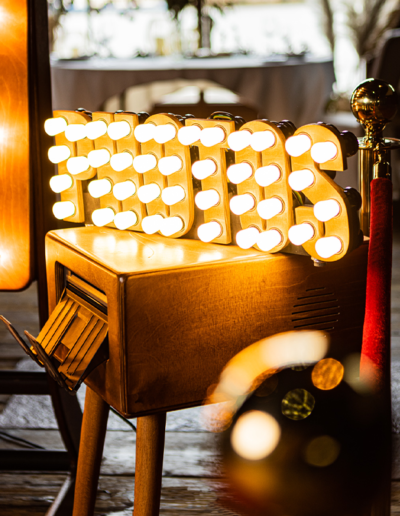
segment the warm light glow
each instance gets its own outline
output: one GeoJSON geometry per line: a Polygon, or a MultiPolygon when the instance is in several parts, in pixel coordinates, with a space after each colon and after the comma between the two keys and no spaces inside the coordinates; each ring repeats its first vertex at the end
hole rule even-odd
{"type": "Polygon", "coordinates": [[[136,190],[136,186],[135,185],[132,181],[128,180],[127,181],[121,182],[114,185],[113,189],[113,193],[116,199],[120,201],[123,201],[135,194],[136,190]]]}
{"type": "Polygon", "coordinates": [[[198,236],[201,241],[206,242],[210,242],[219,237],[222,233],[222,227],[217,221],[211,221],[213,222],[206,223],[199,226],[198,231],[198,236]]]}
{"type": "Polygon", "coordinates": [[[340,212],[340,205],[337,201],[333,199],[328,200],[320,201],[314,205],[314,214],[316,218],[320,221],[325,222],[337,216],[340,212]]]}
{"type": "Polygon", "coordinates": [[[49,148],[48,153],[48,157],[49,159],[52,163],[57,164],[69,158],[71,154],[71,152],[68,146],[62,145],[60,146],[53,146],[49,148]]]}
{"type": "Polygon", "coordinates": [[[251,177],[253,170],[249,163],[243,162],[243,163],[231,165],[228,169],[227,172],[228,179],[234,184],[239,184],[251,177]]]}
{"type": "Polygon", "coordinates": [[[141,186],[138,190],[138,196],[141,202],[145,203],[149,203],[151,202],[160,196],[161,192],[161,190],[157,183],[152,183],[147,185],[141,186]]]}
{"type": "Polygon", "coordinates": [[[237,245],[243,249],[248,249],[254,246],[257,242],[258,237],[260,232],[257,228],[253,227],[249,227],[238,232],[236,238],[237,245]]]}
{"type": "Polygon", "coordinates": [[[185,190],[180,186],[171,186],[173,187],[168,187],[163,190],[162,193],[162,199],[165,204],[171,206],[181,201],[185,198],[185,190]]]}
{"type": "Polygon", "coordinates": [[[286,150],[290,156],[295,157],[299,157],[310,149],[312,144],[310,137],[304,134],[298,134],[300,135],[293,136],[288,139],[285,144],[286,150]]]}
{"type": "Polygon", "coordinates": [[[154,138],[156,142],[160,144],[164,144],[169,141],[173,139],[176,136],[177,132],[176,128],[171,124],[164,124],[166,125],[162,125],[156,126],[154,133],[154,138]]]}
{"type": "Polygon", "coordinates": [[[306,188],[310,187],[315,182],[315,177],[312,171],[308,169],[304,169],[298,171],[292,172],[289,176],[288,181],[291,188],[296,191],[301,191],[306,188]]]}
{"type": "Polygon", "coordinates": [[[321,238],[316,242],[315,249],[319,256],[326,259],[331,257],[336,254],[340,253],[342,249],[342,242],[338,237],[333,236],[321,238]]]}
{"type": "Polygon", "coordinates": [[[273,229],[260,233],[257,242],[258,247],[263,251],[267,252],[271,250],[277,246],[282,242],[282,236],[280,232],[276,230],[273,229]]]}
{"type": "Polygon", "coordinates": [[[321,360],[314,366],[311,377],[313,382],[314,386],[321,390],[331,390],[337,387],[341,382],[344,376],[344,367],[339,361],[332,358],[328,358],[321,360]]]}
{"type": "Polygon", "coordinates": [[[145,143],[149,141],[154,138],[154,135],[156,127],[155,124],[150,123],[146,124],[141,124],[135,127],[134,134],[137,141],[141,143],[145,143]]]}
{"type": "Polygon", "coordinates": [[[216,172],[217,167],[214,161],[210,159],[203,160],[197,161],[192,165],[192,172],[193,176],[197,179],[202,180],[210,176],[216,172]]]}
{"type": "Polygon", "coordinates": [[[314,228],[311,224],[307,223],[303,223],[301,224],[292,226],[288,232],[288,237],[292,244],[297,245],[302,245],[313,237],[315,232],[314,228]]]}
{"type": "Polygon", "coordinates": [[[70,175],[66,174],[60,174],[62,175],[57,175],[52,177],[50,180],[50,186],[53,192],[58,193],[60,193],[68,189],[72,186],[73,182],[73,180],[70,175]]]}
{"type": "Polygon", "coordinates": [[[138,219],[136,213],[132,211],[124,211],[126,212],[121,212],[116,214],[114,219],[114,223],[117,228],[121,230],[125,230],[135,225],[136,224],[138,219]]]}
{"type": "Polygon", "coordinates": [[[90,152],[89,152],[88,156],[89,164],[94,168],[98,168],[106,164],[110,161],[110,156],[111,158],[109,151],[105,149],[101,149],[97,150],[94,150],[90,152]]]}
{"type": "Polygon", "coordinates": [[[202,144],[206,147],[210,147],[214,145],[218,144],[224,141],[225,137],[225,132],[222,128],[218,127],[214,127],[210,128],[206,128],[201,131],[200,140],[202,144]]]}
{"type": "Polygon", "coordinates": [[[280,426],[274,417],[267,413],[256,410],[252,410],[241,415],[238,419],[231,433],[231,446],[238,455],[247,460],[260,460],[265,458],[273,452],[277,446],[279,442],[281,434],[280,426]]]}
{"type": "Polygon", "coordinates": [[[270,185],[279,180],[281,176],[281,172],[278,166],[274,165],[270,165],[258,168],[255,173],[255,180],[260,187],[266,187],[270,185]]]}
{"type": "Polygon", "coordinates": [[[86,124],[86,135],[88,139],[93,140],[94,140],[106,134],[107,132],[107,124],[103,121],[99,120],[97,121],[93,121],[86,124]]]}
{"type": "Polygon", "coordinates": [[[313,395],[305,389],[297,388],[286,393],[282,400],[281,404],[282,414],[289,419],[296,421],[302,420],[308,417],[312,412],[315,406],[315,399],[313,395]]]}
{"type": "Polygon", "coordinates": [[[57,135],[61,133],[66,129],[67,125],[67,121],[62,117],[57,117],[55,118],[50,118],[45,121],[44,127],[45,131],[49,136],[53,136],[57,135]]]}
{"type": "Polygon", "coordinates": [[[111,182],[107,179],[101,179],[99,180],[95,180],[90,182],[88,186],[88,190],[92,197],[97,198],[98,198],[111,192],[112,188],[112,186],[111,182]]]}
{"type": "Polygon", "coordinates": [[[90,165],[88,158],[84,156],[76,156],[78,157],[73,157],[68,159],[67,164],[66,163],[68,172],[74,175],[87,171],[89,169],[90,165]]]}
{"type": "Polygon", "coordinates": [[[336,157],[337,153],[337,149],[336,145],[332,142],[320,142],[313,145],[311,149],[311,156],[314,161],[321,164],[331,160],[336,157]]]}
{"type": "Polygon", "coordinates": [[[129,135],[131,131],[131,127],[129,123],[125,121],[119,121],[117,122],[112,122],[108,127],[107,132],[109,136],[112,140],[118,140],[125,137],[129,135]]]}
{"type": "Polygon", "coordinates": [[[193,126],[182,127],[178,132],[178,139],[181,144],[185,146],[191,145],[200,139],[201,132],[201,128],[198,126],[193,125],[193,126]]]}
{"type": "Polygon", "coordinates": [[[242,195],[238,195],[231,198],[230,203],[230,208],[233,213],[237,215],[241,215],[253,209],[255,205],[255,201],[254,197],[250,194],[244,194],[242,195]]]}
{"type": "Polygon", "coordinates": [[[168,156],[170,157],[165,157],[160,159],[158,163],[159,172],[165,176],[168,176],[182,169],[183,164],[182,159],[177,156],[168,156]]]}
{"type": "Polygon", "coordinates": [[[157,160],[155,156],[152,154],[146,154],[144,155],[136,156],[133,161],[133,166],[138,173],[144,173],[149,171],[155,168],[157,164],[157,160]]]}
{"type": "Polygon", "coordinates": [[[160,231],[163,236],[171,236],[177,233],[182,230],[184,225],[182,220],[180,217],[174,216],[176,217],[171,217],[163,219],[161,223],[160,231]]]}
{"type": "Polygon", "coordinates": [[[228,137],[228,144],[231,149],[235,151],[240,151],[244,149],[250,145],[252,134],[247,130],[241,130],[243,131],[238,131],[231,133],[228,137]]]}
{"type": "Polygon", "coordinates": [[[73,202],[69,201],[65,201],[63,202],[56,202],[53,206],[53,213],[56,218],[60,220],[73,216],[75,213],[75,206],[73,202]]]}
{"type": "Polygon", "coordinates": [[[280,199],[276,197],[272,197],[272,198],[264,200],[259,202],[257,206],[257,212],[263,219],[268,220],[272,218],[283,211],[283,203],[280,199]]]}
{"type": "Polygon", "coordinates": [[[101,209],[98,209],[93,211],[92,216],[92,220],[95,225],[99,227],[105,226],[113,221],[115,214],[113,209],[109,208],[105,208],[101,209]]]}
{"type": "Polygon", "coordinates": [[[314,438],[310,441],[307,446],[304,453],[304,457],[307,463],[313,466],[320,467],[326,467],[334,463],[338,457],[340,452],[340,445],[337,440],[327,435],[314,438]]]}
{"type": "Polygon", "coordinates": [[[79,140],[84,139],[86,136],[86,126],[83,124],[71,124],[66,127],[65,132],[65,137],[71,142],[75,142],[79,140]]]}
{"type": "Polygon", "coordinates": [[[197,207],[201,210],[206,210],[212,207],[217,205],[220,201],[220,197],[218,192],[213,189],[209,189],[211,190],[199,191],[195,197],[195,203],[197,207]]]}
{"type": "Polygon", "coordinates": [[[113,169],[114,170],[118,172],[122,171],[129,167],[133,164],[133,156],[128,152],[121,152],[123,153],[118,153],[113,155],[111,158],[110,164],[113,169]]]}
{"type": "Polygon", "coordinates": [[[142,227],[143,231],[147,234],[153,234],[159,231],[163,220],[162,216],[157,214],[157,215],[148,216],[143,218],[142,223],[142,227]]]}
{"type": "Polygon", "coordinates": [[[266,150],[274,145],[276,141],[276,137],[272,131],[267,130],[265,131],[254,132],[251,138],[250,144],[253,150],[260,152],[266,150]]]}

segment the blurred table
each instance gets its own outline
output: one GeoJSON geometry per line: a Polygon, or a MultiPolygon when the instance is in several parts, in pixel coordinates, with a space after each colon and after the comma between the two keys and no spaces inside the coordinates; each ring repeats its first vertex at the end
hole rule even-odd
{"type": "Polygon", "coordinates": [[[53,108],[71,110],[82,107],[91,111],[99,110],[104,102],[112,96],[122,94],[128,87],[151,83],[155,81],[172,81],[178,79],[185,79],[191,81],[202,79],[212,81],[238,94],[244,100],[259,109],[260,115],[271,120],[291,119],[297,126],[320,120],[335,79],[332,60],[305,56],[287,58],[283,56],[267,58],[241,55],[241,56],[187,59],[174,57],[135,58],[128,60],[91,58],[87,60],[51,60],[53,108]]]}

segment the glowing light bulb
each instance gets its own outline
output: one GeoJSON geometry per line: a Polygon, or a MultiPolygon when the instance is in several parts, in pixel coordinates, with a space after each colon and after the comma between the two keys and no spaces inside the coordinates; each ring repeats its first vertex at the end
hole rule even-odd
{"type": "Polygon", "coordinates": [[[288,234],[289,240],[295,245],[301,245],[313,238],[315,232],[313,226],[308,223],[301,223],[301,224],[290,227],[288,234]]]}
{"type": "Polygon", "coordinates": [[[232,165],[228,168],[227,173],[229,180],[234,184],[239,184],[251,177],[253,170],[249,163],[243,162],[245,163],[241,163],[232,165]]]}
{"type": "Polygon", "coordinates": [[[112,140],[118,140],[125,137],[129,135],[131,131],[131,127],[129,123],[125,121],[120,121],[116,122],[112,122],[109,126],[108,125],[107,132],[109,136],[112,140]]]}
{"type": "Polygon", "coordinates": [[[99,180],[95,180],[90,182],[88,186],[88,190],[92,197],[97,198],[98,198],[111,192],[112,188],[112,186],[111,182],[107,179],[101,179],[99,180]]]}
{"type": "Polygon", "coordinates": [[[182,169],[183,163],[181,159],[177,156],[168,156],[170,157],[165,157],[160,159],[158,163],[159,172],[165,176],[168,176],[182,169]]]}
{"type": "Polygon", "coordinates": [[[220,201],[220,197],[218,192],[213,189],[198,192],[195,198],[195,203],[198,208],[202,210],[206,210],[212,207],[217,205],[220,201]]]}
{"type": "Polygon", "coordinates": [[[126,212],[121,212],[116,214],[114,218],[114,223],[117,228],[121,230],[125,230],[135,225],[136,224],[138,219],[136,213],[132,211],[124,211],[126,212]]]}
{"type": "Polygon", "coordinates": [[[280,232],[276,230],[272,229],[267,231],[260,233],[257,239],[257,244],[259,248],[263,251],[267,252],[271,250],[277,246],[282,242],[282,236],[280,232]]]}
{"type": "Polygon", "coordinates": [[[293,172],[289,176],[288,181],[291,188],[296,191],[300,191],[311,186],[315,182],[315,177],[312,171],[308,169],[305,169],[293,172]]]}
{"type": "Polygon", "coordinates": [[[243,249],[248,249],[254,246],[257,242],[258,237],[260,233],[258,229],[254,227],[250,227],[239,231],[236,235],[236,239],[237,245],[243,249]]]}
{"type": "Polygon", "coordinates": [[[155,131],[156,127],[155,124],[150,123],[146,124],[141,124],[135,127],[134,134],[137,141],[141,143],[145,143],[149,141],[154,138],[155,131]]]}
{"type": "Polygon", "coordinates": [[[250,145],[252,134],[246,130],[238,131],[231,133],[228,137],[228,144],[231,149],[235,151],[240,151],[250,145]]]}
{"type": "Polygon", "coordinates": [[[121,152],[123,153],[119,153],[115,154],[111,157],[110,164],[113,169],[114,170],[118,172],[125,170],[133,164],[133,156],[128,152],[121,152]]]}
{"type": "Polygon", "coordinates": [[[50,180],[50,186],[53,192],[58,193],[60,193],[68,189],[72,186],[73,182],[73,180],[70,175],[66,174],[60,174],[62,175],[57,175],[52,177],[50,180]]]}
{"type": "Polygon", "coordinates": [[[206,147],[210,147],[219,143],[223,142],[225,138],[225,132],[222,128],[218,127],[213,127],[211,128],[206,128],[201,131],[200,140],[202,144],[206,147]]]}
{"type": "Polygon", "coordinates": [[[44,127],[45,131],[49,136],[53,136],[57,135],[61,133],[66,129],[67,125],[68,125],[66,120],[62,117],[58,117],[54,118],[50,118],[45,121],[44,127]]]}
{"type": "Polygon", "coordinates": [[[272,198],[264,200],[259,202],[257,206],[257,212],[263,219],[268,220],[272,218],[283,211],[283,203],[280,199],[276,197],[272,197],[272,198]]]}
{"type": "Polygon", "coordinates": [[[121,182],[114,185],[113,189],[113,193],[116,199],[120,201],[123,201],[135,194],[136,190],[136,186],[135,185],[132,181],[128,180],[127,181],[121,182]]]}
{"type": "Polygon", "coordinates": [[[198,126],[193,125],[195,126],[191,126],[183,127],[178,131],[178,139],[181,144],[185,146],[190,145],[191,145],[200,139],[201,132],[201,128],[198,126]]]}
{"type": "Polygon", "coordinates": [[[256,170],[255,175],[255,180],[260,187],[266,187],[270,185],[279,180],[281,176],[281,172],[278,166],[274,165],[268,165],[260,168],[256,170]]]}
{"type": "Polygon", "coordinates": [[[94,168],[98,168],[106,164],[110,161],[110,156],[111,158],[109,151],[105,149],[101,149],[97,150],[94,150],[90,152],[89,152],[88,156],[89,164],[94,168]]]}
{"type": "Polygon", "coordinates": [[[86,138],[86,126],[83,124],[71,124],[66,127],[65,132],[65,137],[71,142],[75,142],[82,139],[86,138]]]}
{"type": "Polygon", "coordinates": [[[293,136],[288,139],[285,144],[286,150],[290,156],[294,157],[298,157],[306,152],[310,149],[312,144],[311,140],[308,135],[302,134],[298,134],[300,135],[293,136]]]}
{"type": "Polygon", "coordinates": [[[233,213],[237,215],[241,215],[253,209],[255,205],[255,201],[254,197],[250,194],[244,194],[242,195],[238,195],[231,198],[230,203],[230,208],[233,213]]]}
{"type": "Polygon", "coordinates": [[[86,135],[88,139],[94,140],[106,134],[107,132],[107,125],[104,121],[98,120],[100,121],[93,121],[86,124],[86,135]]]}
{"type": "Polygon", "coordinates": [[[340,253],[342,249],[342,242],[338,237],[333,236],[321,238],[316,242],[315,249],[319,256],[326,259],[331,257],[336,254],[340,253]]]}
{"type": "Polygon", "coordinates": [[[339,214],[341,209],[340,205],[337,201],[333,199],[322,201],[317,202],[314,206],[314,214],[316,218],[320,221],[325,222],[335,217],[339,214]]]}
{"type": "Polygon", "coordinates": [[[133,161],[133,166],[138,173],[144,173],[149,171],[155,168],[157,164],[157,160],[155,156],[151,154],[146,154],[144,155],[136,156],[133,161]]]}
{"type": "Polygon", "coordinates": [[[171,217],[163,219],[161,223],[160,231],[163,236],[171,236],[177,233],[182,230],[184,225],[182,220],[180,217],[174,216],[176,217],[171,217]]]}
{"type": "Polygon", "coordinates": [[[157,215],[148,216],[143,218],[142,223],[142,227],[143,231],[147,234],[153,234],[159,231],[163,220],[162,216],[157,214],[157,215]]]}
{"type": "Polygon", "coordinates": [[[176,128],[171,124],[164,124],[166,125],[162,125],[156,126],[154,133],[154,138],[157,143],[162,144],[163,144],[171,140],[176,136],[177,132],[176,128]]]}
{"type": "Polygon", "coordinates": [[[260,152],[265,150],[275,145],[276,139],[275,134],[271,131],[268,130],[264,131],[254,132],[251,138],[250,144],[253,150],[260,152]]]}
{"type": "Polygon", "coordinates": [[[105,226],[106,225],[112,222],[114,219],[115,214],[113,209],[109,208],[103,208],[101,209],[97,209],[92,212],[92,220],[95,225],[99,227],[105,226]]]}
{"type": "Polygon", "coordinates": [[[75,213],[75,204],[70,201],[66,201],[62,202],[56,202],[53,206],[52,210],[55,217],[60,220],[73,216],[75,213]]]}
{"type": "Polygon", "coordinates": [[[336,145],[332,142],[320,142],[313,145],[311,149],[311,156],[314,161],[318,163],[324,163],[336,157],[337,153],[337,149],[336,145]]]}
{"type": "Polygon", "coordinates": [[[162,199],[165,204],[171,206],[181,201],[185,198],[185,190],[180,186],[171,186],[173,187],[168,187],[163,190],[162,193],[162,199]]]}
{"type": "Polygon", "coordinates": [[[141,186],[138,190],[138,196],[141,202],[145,203],[149,203],[151,202],[160,196],[161,192],[161,190],[159,186],[155,183],[152,183],[147,185],[141,186]]]}
{"type": "Polygon", "coordinates": [[[214,161],[210,159],[203,160],[197,161],[192,165],[192,172],[193,176],[197,179],[202,180],[210,176],[216,172],[217,167],[214,161]]]}
{"type": "Polygon", "coordinates": [[[79,156],[75,157],[72,157],[68,159],[67,164],[67,169],[70,174],[75,175],[86,171],[89,169],[90,165],[88,158],[83,156],[79,156]]]}
{"type": "Polygon", "coordinates": [[[210,242],[219,237],[222,233],[222,227],[217,221],[213,221],[200,225],[198,229],[198,236],[201,241],[205,242],[210,242]]]}
{"type": "Polygon", "coordinates": [[[53,146],[49,148],[48,153],[48,157],[49,159],[52,163],[57,164],[69,158],[71,154],[71,152],[68,146],[62,145],[60,146],[53,146]]]}

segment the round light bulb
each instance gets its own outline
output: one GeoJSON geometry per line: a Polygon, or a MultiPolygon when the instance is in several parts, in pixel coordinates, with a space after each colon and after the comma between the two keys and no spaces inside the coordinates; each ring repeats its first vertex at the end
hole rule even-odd
{"type": "Polygon", "coordinates": [[[151,154],[146,154],[144,155],[136,156],[133,161],[133,166],[138,173],[144,173],[149,171],[155,168],[157,164],[157,160],[155,156],[151,154]]]}
{"type": "Polygon", "coordinates": [[[210,147],[214,145],[218,144],[224,141],[225,137],[225,132],[222,128],[218,127],[214,127],[210,128],[202,129],[200,139],[201,143],[206,147],[210,147]]]}
{"type": "Polygon", "coordinates": [[[118,140],[125,137],[129,135],[131,131],[131,127],[129,123],[125,121],[119,121],[117,122],[112,122],[108,127],[107,132],[109,136],[112,140],[118,140]]]}
{"type": "Polygon", "coordinates": [[[141,202],[144,203],[149,203],[156,199],[160,196],[161,192],[161,190],[157,183],[152,183],[147,185],[141,186],[138,190],[138,196],[141,202]]]}
{"type": "Polygon", "coordinates": [[[90,182],[88,186],[88,190],[91,196],[95,198],[98,198],[111,192],[112,188],[112,186],[111,182],[107,179],[101,179],[99,180],[95,180],[90,182]]]}
{"type": "Polygon", "coordinates": [[[55,217],[60,220],[73,216],[75,213],[75,206],[73,202],[69,201],[65,201],[63,202],[56,202],[53,206],[52,210],[55,217]]]}
{"type": "Polygon", "coordinates": [[[158,163],[159,172],[165,176],[168,176],[182,169],[183,163],[181,159],[177,156],[168,156],[170,157],[165,157],[160,159],[158,163]]]}
{"type": "Polygon", "coordinates": [[[323,258],[327,259],[338,253],[342,250],[342,242],[338,237],[333,236],[321,238],[317,241],[315,245],[315,249],[318,255],[323,258]]]}
{"type": "Polygon", "coordinates": [[[174,216],[176,217],[171,217],[163,219],[161,224],[160,231],[163,236],[171,236],[181,231],[182,230],[184,225],[182,220],[180,217],[174,216]]]}
{"type": "Polygon", "coordinates": [[[320,164],[331,160],[335,158],[337,154],[337,149],[336,145],[332,142],[320,142],[313,145],[311,149],[311,156],[314,161],[320,164]]]}
{"type": "Polygon", "coordinates": [[[304,134],[298,134],[300,135],[293,136],[288,138],[285,145],[286,150],[290,156],[294,157],[298,157],[308,151],[311,147],[312,143],[310,137],[304,134]]]}
{"type": "Polygon", "coordinates": [[[185,198],[185,190],[180,186],[171,186],[173,187],[168,187],[163,190],[161,196],[163,201],[166,205],[171,206],[181,201],[185,198]]]}
{"type": "Polygon", "coordinates": [[[300,223],[302,224],[295,225],[289,228],[288,237],[292,244],[297,245],[302,245],[306,242],[313,238],[315,232],[314,228],[311,224],[307,223],[300,223]]]}
{"type": "Polygon", "coordinates": [[[62,117],[58,117],[54,118],[50,118],[45,121],[44,127],[45,131],[49,136],[53,136],[57,135],[61,133],[66,129],[67,125],[68,125],[66,120],[62,117]]]}
{"type": "Polygon", "coordinates": [[[106,164],[110,161],[110,156],[111,158],[109,151],[105,149],[101,149],[97,150],[94,150],[90,152],[89,152],[88,156],[89,164],[94,168],[98,168],[106,164]]]}
{"type": "Polygon", "coordinates": [[[73,184],[73,180],[70,175],[66,174],[60,174],[62,175],[57,175],[52,177],[50,180],[50,186],[53,192],[58,193],[60,193],[70,188],[73,184]]]}
{"type": "Polygon", "coordinates": [[[93,121],[86,124],[86,135],[88,139],[93,140],[94,140],[106,134],[107,132],[107,125],[104,121],[98,120],[100,121],[93,121]]]}
{"type": "Polygon", "coordinates": [[[104,208],[102,209],[97,209],[92,212],[92,220],[95,225],[99,227],[105,226],[106,225],[112,222],[114,219],[115,214],[113,209],[109,208],[104,208]]]}
{"type": "Polygon", "coordinates": [[[162,216],[157,214],[157,215],[148,216],[143,218],[142,223],[142,227],[143,231],[147,234],[153,234],[159,231],[161,227],[162,221],[164,220],[162,216]]]}
{"type": "Polygon", "coordinates": [[[276,143],[276,138],[273,132],[269,130],[264,131],[260,131],[253,133],[251,139],[250,144],[253,150],[260,152],[272,147],[276,143]]]}
{"type": "Polygon", "coordinates": [[[250,194],[244,194],[242,195],[238,195],[231,198],[230,203],[230,209],[233,213],[237,215],[241,215],[253,209],[255,205],[255,201],[254,197],[250,194]]]}
{"type": "Polygon", "coordinates": [[[90,164],[88,158],[84,156],[76,156],[78,157],[73,157],[68,159],[67,164],[67,169],[70,174],[75,175],[79,174],[86,171],[90,168],[90,164]]]}
{"type": "Polygon", "coordinates": [[[204,242],[210,242],[219,237],[222,233],[222,227],[217,221],[213,221],[200,225],[197,232],[200,240],[204,242]]]}
{"type": "Polygon", "coordinates": [[[176,128],[171,124],[164,124],[166,125],[162,125],[156,126],[156,128],[154,134],[154,139],[157,143],[161,144],[165,144],[167,142],[171,140],[176,136],[177,132],[176,128]]]}
{"type": "Polygon", "coordinates": [[[279,180],[281,176],[281,172],[278,166],[274,165],[269,165],[262,167],[258,168],[255,173],[255,180],[258,185],[262,187],[266,187],[270,185],[279,180]]]}
{"type": "Polygon", "coordinates": [[[280,244],[281,244],[282,240],[282,236],[280,232],[276,230],[272,229],[267,231],[260,233],[257,239],[257,244],[260,249],[265,252],[270,251],[280,244]]]}
{"type": "Polygon", "coordinates": [[[234,151],[240,151],[244,149],[250,145],[252,135],[249,131],[245,130],[237,131],[231,133],[228,137],[228,144],[230,148],[234,151]]]}
{"type": "Polygon", "coordinates": [[[125,230],[133,226],[137,223],[138,219],[138,218],[135,212],[131,211],[127,211],[123,212],[120,212],[115,215],[114,219],[114,223],[117,228],[121,230],[125,230]]]}
{"type": "Polygon", "coordinates": [[[306,188],[310,187],[315,181],[315,177],[312,171],[308,169],[304,169],[298,171],[292,172],[289,176],[288,181],[291,188],[296,191],[301,191],[306,188]]]}
{"type": "Polygon", "coordinates": [[[314,214],[316,218],[320,221],[325,222],[335,217],[339,214],[341,209],[340,205],[337,201],[333,199],[326,200],[317,202],[314,206],[314,214]]]}
{"type": "Polygon", "coordinates": [[[114,185],[113,189],[113,193],[116,199],[120,201],[123,201],[134,195],[136,191],[136,187],[135,185],[132,181],[128,180],[127,181],[121,182],[114,185]]]}
{"type": "Polygon", "coordinates": [[[69,147],[65,145],[60,145],[62,146],[53,146],[49,148],[48,153],[48,157],[51,162],[55,164],[57,164],[69,158],[71,154],[70,148],[69,147]]]}
{"type": "Polygon", "coordinates": [[[249,163],[244,162],[244,163],[235,164],[230,166],[227,171],[227,175],[231,183],[235,184],[239,184],[248,179],[252,176],[253,170],[249,163]]]}
{"type": "Polygon", "coordinates": [[[181,144],[185,146],[191,145],[196,142],[200,139],[201,132],[201,128],[198,126],[193,125],[193,126],[182,127],[178,132],[178,139],[181,144]]]}
{"type": "Polygon", "coordinates": [[[128,152],[124,152],[115,154],[111,157],[110,164],[112,169],[118,172],[120,172],[126,169],[131,166],[132,166],[133,162],[133,156],[128,152]]]}
{"type": "Polygon", "coordinates": [[[66,127],[65,132],[65,138],[71,142],[75,142],[80,140],[86,138],[86,125],[82,124],[71,124],[66,127]]]}
{"type": "Polygon", "coordinates": [[[280,199],[276,197],[272,197],[272,198],[260,201],[257,206],[257,211],[261,218],[268,220],[272,218],[283,211],[283,203],[280,199]]]}
{"type": "Polygon", "coordinates": [[[193,176],[197,179],[202,180],[210,176],[216,172],[217,167],[214,161],[210,159],[203,160],[197,161],[192,165],[192,172],[193,176]]]}
{"type": "Polygon", "coordinates": [[[154,137],[156,127],[155,124],[149,123],[141,124],[135,127],[134,134],[137,141],[141,143],[145,143],[153,139],[154,137]]]}
{"type": "Polygon", "coordinates": [[[254,227],[250,227],[239,231],[236,235],[236,239],[237,245],[243,249],[248,249],[254,246],[257,242],[258,237],[260,233],[258,229],[254,227]]]}
{"type": "Polygon", "coordinates": [[[213,189],[209,189],[211,190],[199,191],[195,197],[195,203],[197,207],[201,210],[205,210],[209,209],[214,206],[218,205],[220,201],[220,197],[218,192],[213,189]]]}

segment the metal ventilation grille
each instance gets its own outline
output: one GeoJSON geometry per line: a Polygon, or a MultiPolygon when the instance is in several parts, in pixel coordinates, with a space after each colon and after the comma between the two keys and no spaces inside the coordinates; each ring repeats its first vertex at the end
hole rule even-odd
{"type": "Polygon", "coordinates": [[[339,321],[340,311],[340,306],[338,300],[333,292],[327,291],[326,287],[318,287],[320,288],[307,289],[304,296],[297,298],[297,303],[293,306],[292,317],[292,321],[294,329],[322,329],[328,331],[334,330],[335,326],[339,321]]]}

